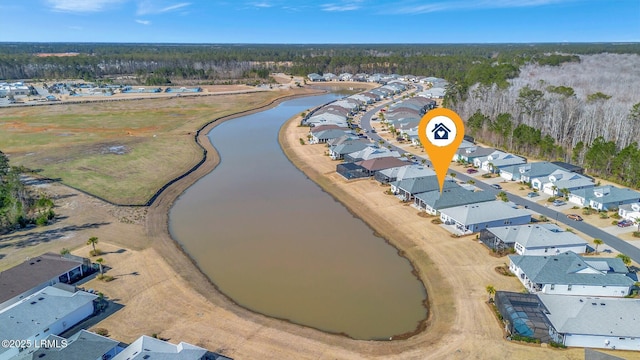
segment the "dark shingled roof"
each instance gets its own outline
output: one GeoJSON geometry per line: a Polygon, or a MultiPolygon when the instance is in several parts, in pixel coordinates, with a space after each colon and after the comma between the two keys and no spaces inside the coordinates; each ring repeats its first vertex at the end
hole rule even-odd
{"type": "Polygon", "coordinates": [[[77,260],[73,260],[54,253],[46,253],[40,256],[32,258],[14,267],[0,273],[0,304],[33,288],[49,280],[57,277],[81,265],[83,261],[77,260]]]}

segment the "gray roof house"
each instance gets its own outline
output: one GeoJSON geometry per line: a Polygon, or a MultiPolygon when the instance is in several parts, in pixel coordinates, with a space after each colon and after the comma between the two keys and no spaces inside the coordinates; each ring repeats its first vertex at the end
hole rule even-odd
{"type": "Polygon", "coordinates": [[[435,171],[431,168],[421,165],[411,164],[413,165],[407,165],[400,167],[396,167],[379,171],[376,175],[375,179],[383,184],[406,179],[418,177],[431,176],[435,176],[435,171]]]}
{"type": "Polygon", "coordinates": [[[111,359],[122,350],[119,346],[120,342],[85,330],[81,330],[67,339],[54,335],[47,336],[47,342],[52,342],[60,345],[52,347],[48,347],[33,348],[28,351],[24,351],[10,360],[86,360],[111,359]],[[63,344],[66,340],[66,346],[63,344]]]}
{"type": "Polygon", "coordinates": [[[318,132],[314,132],[311,136],[310,143],[313,144],[327,143],[329,140],[339,138],[345,135],[347,135],[354,139],[358,137],[354,134],[348,129],[329,129],[318,132]]]}
{"type": "MultiPolygon", "coordinates": [[[[437,177],[435,176],[426,176],[420,177],[406,179],[399,181],[391,182],[391,192],[403,201],[409,201],[413,199],[415,195],[422,193],[440,189],[437,177]]],[[[456,182],[450,179],[444,181],[443,189],[452,188],[450,187],[458,186],[456,182]]]]}
{"type": "Polygon", "coordinates": [[[570,251],[550,256],[522,255],[509,255],[510,269],[530,292],[539,292],[558,295],[593,296],[623,297],[629,294],[635,282],[630,275],[627,268],[620,258],[584,258],[570,251]]]}
{"type": "Polygon", "coordinates": [[[176,345],[170,343],[162,340],[143,335],[112,359],[113,360],[156,360],[217,360],[230,359],[227,357],[206,351],[206,349],[183,342],[176,345]]]}
{"type": "Polygon", "coordinates": [[[539,298],[544,306],[544,314],[550,325],[550,333],[554,341],[569,346],[598,348],[616,350],[640,350],[640,301],[636,299],[606,298],[578,296],[565,296],[538,294],[539,298]]]}
{"type": "Polygon", "coordinates": [[[344,155],[358,151],[373,146],[368,140],[360,139],[355,139],[351,140],[348,140],[339,145],[331,146],[329,150],[330,157],[334,160],[339,160],[344,158],[344,155]]]}
{"type": "Polygon", "coordinates": [[[316,73],[312,73],[307,75],[308,79],[313,82],[319,81],[323,81],[325,79],[322,76],[316,73]]]}
{"type": "MultiPolygon", "coordinates": [[[[0,339],[19,339],[29,341],[33,344],[38,340],[45,338],[52,334],[57,336],[94,313],[94,300],[99,296],[81,291],[74,292],[55,287],[49,286],[27,297],[10,307],[0,311],[0,339]]],[[[20,352],[18,347],[0,347],[0,359],[9,359],[20,352]]]]}
{"type": "Polygon", "coordinates": [[[609,185],[587,189],[583,189],[572,191],[569,197],[569,201],[577,204],[581,206],[587,206],[599,210],[604,210],[617,209],[622,205],[636,203],[640,202],[640,193],[631,189],[623,188],[619,188],[609,185]]]}
{"type": "Polygon", "coordinates": [[[562,189],[567,189],[571,194],[577,190],[593,188],[595,185],[592,179],[579,174],[562,170],[557,170],[546,177],[542,177],[532,178],[531,183],[532,187],[550,195],[558,195],[562,194],[562,189]]]}
{"type": "Polygon", "coordinates": [[[488,156],[496,150],[492,148],[487,148],[476,146],[471,146],[473,147],[460,148],[453,157],[453,161],[463,161],[469,163],[473,163],[476,158],[484,157],[488,156]]]}
{"type": "Polygon", "coordinates": [[[387,148],[383,147],[378,147],[370,146],[363,149],[344,155],[345,162],[354,162],[371,159],[383,157],[395,157],[399,159],[400,155],[396,150],[392,151],[387,148]]]}
{"type": "Polygon", "coordinates": [[[501,249],[512,248],[520,255],[553,255],[569,251],[576,253],[585,253],[588,242],[571,232],[565,231],[556,225],[549,223],[542,223],[540,224],[530,224],[514,226],[504,226],[488,228],[482,231],[480,235],[480,240],[492,249],[501,249]]]}
{"type": "Polygon", "coordinates": [[[521,181],[522,182],[529,183],[532,178],[541,177],[546,177],[557,170],[561,170],[562,168],[550,162],[535,162],[533,163],[529,163],[522,165],[513,165],[500,168],[500,176],[507,180],[521,181]]]}
{"type": "Polygon", "coordinates": [[[640,216],[640,202],[635,202],[637,203],[626,204],[619,206],[618,214],[624,219],[629,220],[636,222],[639,222],[640,216]]]}
{"type": "Polygon", "coordinates": [[[459,206],[440,210],[440,218],[445,225],[454,225],[456,233],[466,234],[478,232],[486,228],[499,226],[528,224],[531,220],[531,214],[525,210],[513,207],[502,201],[488,201],[486,202],[459,206]]]}
{"type": "Polygon", "coordinates": [[[444,190],[440,193],[439,189],[433,191],[417,194],[415,195],[414,204],[417,208],[433,215],[437,215],[440,210],[453,207],[495,200],[495,196],[489,192],[481,191],[470,191],[459,186],[453,186],[444,190]]]}
{"type": "Polygon", "coordinates": [[[70,255],[63,256],[58,254],[50,253],[46,253],[42,255],[28,259],[22,263],[0,273],[0,311],[5,308],[38,291],[46,287],[60,282],[65,283],[73,283],[86,275],[90,268],[90,263],[88,259],[70,255]]]}

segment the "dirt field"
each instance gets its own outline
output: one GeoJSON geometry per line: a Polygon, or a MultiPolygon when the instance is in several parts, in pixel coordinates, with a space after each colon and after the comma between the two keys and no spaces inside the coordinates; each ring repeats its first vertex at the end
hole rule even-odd
{"type": "Polygon", "coordinates": [[[3,152],[9,155],[13,165],[21,165],[39,171],[41,175],[55,179],[61,179],[64,183],[118,204],[144,204],[155,192],[172,179],[182,174],[195,165],[202,157],[202,151],[194,142],[195,131],[212,119],[233,113],[263,106],[279,97],[311,91],[305,88],[294,91],[278,91],[208,97],[195,96],[137,101],[103,102],[82,104],[28,107],[16,107],[0,109],[0,142],[3,152]]]}
{"type": "MultiPolygon", "coordinates": [[[[298,139],[305,136],[307,128],[296,127],[297,119],[292,119],[282,130],[280,140],[287,154],[315,181],[340,200],[410,258],[428,290],[431,308],[427,330],[409,339],[387,342],[355,341],[265,317],[238,307],[217,291],[178,248],[167,233],[167,211],[176,197],[192,183],[215,167],[219,160],[214,151],[209,151],[206,164],[189,176],[170,186],[150,208],[129,208],[112,206],[56,183],[43,186],[57,198],[59,221],[52,226],[24,231],[0,237],[0,269],[15,265],[30,256],[67,247],[86,257],[90,248],[84,244],[89,236],[98,236],[108,272],[115,280],[108,283],[92,280],[83,286],[103,292],[112,301],[125,305],[122,309],[95,326],[107,329],[112,338],[128,343],[143,334],[156,334],[175,343],[184,341],[224,353],[236,359],[536,359],[583,359],[582,349],[558,350],[510,343],[503,339],[501,327],[485,302],[488,296],[484,289],[489,283],[500,290],[520,291],[522,287],[516,279],[499,275],[494,268],[505,263],[506,258],[495,258],[471,237],[453,238],[442,228],[417,215],[416,210],[383,193],[385,189],[369,179],[347,183],[334,173],[336,164],[323,155],[323,145],[300,145],[298,139]]],[[[640,358],[640,354],[617,351],[616,356],[640,358]]],[[[209,150],[213,150],[211,144],[203,142],[209,150]]]]}

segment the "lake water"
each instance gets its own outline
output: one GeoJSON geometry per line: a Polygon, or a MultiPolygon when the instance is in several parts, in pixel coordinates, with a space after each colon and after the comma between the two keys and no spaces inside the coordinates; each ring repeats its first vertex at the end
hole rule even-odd
{"type": "Polygon", "coordinates": [[[219,289],[241,306],[263,314],[333,333],[343,333],[357,339],[387,339],[391,336],[413,331],[428,313],[422,302],[427,298],[424,286],[413,274],[410,262],[398,255],[396,249],[374,235],[373,230],[326,193],[289,162],[278,144],[278,130],[287,119],[310,108],[336,99],[336,95],[329,94],[290,100],[270,110],[224,122],[215,128],[208,135],[221,157],[221,163],[213,172],[202,178],[178,198],[169,214],[171,234],[219,289]]]}

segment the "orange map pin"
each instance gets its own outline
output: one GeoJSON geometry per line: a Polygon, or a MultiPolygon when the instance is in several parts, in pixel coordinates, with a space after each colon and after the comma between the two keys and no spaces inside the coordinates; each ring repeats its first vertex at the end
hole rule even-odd
{"type": "Polygon", "coordinates": [[[440,188],[440,192],[442,193],[444,182],[451,162],[464,137],[464,123],[458,114],[451,110],[443,108],[437,108],[427,112],[422,118],[418,127],[418,134],[421,142],[430,159],[439,182],[440,188]]]}

